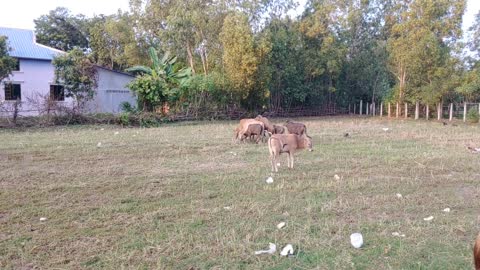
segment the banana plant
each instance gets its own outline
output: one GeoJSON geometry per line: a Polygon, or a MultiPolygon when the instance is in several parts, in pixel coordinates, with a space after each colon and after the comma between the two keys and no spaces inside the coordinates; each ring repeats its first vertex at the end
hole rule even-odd
{"type": "Polygon", "coordinates": [[[160,59],[156,50],[152,47],[149,48],[149,53],[152,63],[152,67],[144,66],[135,66],[125,70],[128,72],[137,75],[136,79],[129,84],[130,89],[138,95],[139,102],[143,103],[145,109],[151,110],[157,105],[167,101],[174,101],[178,95],[181,88],[187,85],[191,76],[191,68],[182,68],[180,64],[176,62],[178,57],[174,56],[171,56],[169,52],[165,53],[161,59],[160,59]]]}

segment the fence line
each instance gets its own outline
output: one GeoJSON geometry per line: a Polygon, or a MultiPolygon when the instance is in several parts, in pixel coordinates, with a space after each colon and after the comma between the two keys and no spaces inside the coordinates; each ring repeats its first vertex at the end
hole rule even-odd
{"type": "MultiPolygon", "coordinates": [[[[428,120],[432,117],[436,118],[438,120],[447,120],[451,121],[454,119],[460,119],[464,122],[466,122],[468,113],[473,110],[480,115],[480,103],[472,103],[468,102],[458,103],[450,103],[444,104],[440,102],[431,107],[429,104],[422,104],[417,101],[411,107],[409,103],[400,104],[399,102],[393,103],[380,103],[379,114],[380,118],[386,116],[392,118],[392,108],[396,119],[402,117],[407,119],[413,114],[416,121],[422,117],[428,120]],[[384,115],[384,107],[386,110],[388,114],[384,115]]],[[[360,109],[358,113],[352,112],[355,114],[370,116],[376,116],[376,103],[366,103],[367,107],[363,110],[363,101],[358,102],[360,109]]],[[[354,106],[355,109],[356,102],[354,106]]]]}

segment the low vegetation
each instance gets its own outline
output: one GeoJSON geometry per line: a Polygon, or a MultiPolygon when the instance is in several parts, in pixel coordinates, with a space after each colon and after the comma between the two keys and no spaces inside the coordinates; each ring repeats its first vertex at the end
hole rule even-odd
{"type": "MultiPolygon", "coordinates": [[[[18,130],[0,130],[0,254],[0,269],[101,269],[361,269],[471,269],[473,264],[472,255],[473,242],[480,228],[478,214],[480,208],[479,155],[468,152],[464,145],[480,146],[480,127],[476,125],[445,125],[432,121],[390,121],[378,119],[333,117],[297,119],[306,124],[314,142],[314,152],[303,151],[296,154],[294,170],[286,169],[286,155],[281,155],[279,173],[272,174],[274,182],[268,185],[264,180],[271,175],[267,145],[250,143],[232,144],[232,133],[238,122],[181,122],[148,129],[113,126],[76,126],[18,130]],[[268,248],[269,242],[276,243],[279,249],[290,243],[294,248],[294,256],[265,255],[255,256],[253,251],[268,248]],[[350,233],[362,232],[365,244],[359,250],[350,245],[350,233]],[[283,221],[288,225],[278,230],[276,225],[283,221]],[[432,221],[423,221],[427,216],[434,216],[432,221]],[[441,210],[448,207],[452,210],[448,213],[441,210]]],[[[285,123],[283,119],[274,119],[272,123],[285,123]]]]}

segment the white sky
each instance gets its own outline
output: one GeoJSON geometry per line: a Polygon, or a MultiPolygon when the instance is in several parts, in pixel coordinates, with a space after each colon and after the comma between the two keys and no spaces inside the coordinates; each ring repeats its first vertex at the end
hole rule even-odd
{"type": "MultiPolygon", "coordinates": [[[[60,6],[68,8],[74,14],[83,14],[90,17],[96,14],[104,14],[108,15],[116,13],[119,8],[126,12],[129,9],[128,0],[2,0],[2,8],[0,18],[0,26],[27,29],[34,29],[34,25],[33,20],[60,6]]],[[[463,29],[465,30],[473,23],[474,17],[480,9],[480,1],[476,0],[468,0],[466,12],[464,16],[463,29]]],[[[296,12],[302,12],[306,0],[296,0],[301,3],[296,12]]],[[[189,1],[187,0],[176,0],[179,1],[189,1]]]]}

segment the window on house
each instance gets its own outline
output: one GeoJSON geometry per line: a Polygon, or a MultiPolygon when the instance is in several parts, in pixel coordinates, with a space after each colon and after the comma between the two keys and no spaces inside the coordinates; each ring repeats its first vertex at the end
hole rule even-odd
{"type": "Polygon", "coordinates": [[[15,62],[15,66],[13,67],[12,71],[20,71],[20,60],[18,58],[14,58],[15,62]]]}
{"type": "Polygon", "coordinates": [[[12,83],[5,83],[4,87],[5,93],[5,100],[21,100],[21,86],[20,84],[12,83]]]}
{"type": "Polygon", "coordinates": [[[59,101],[64,101],[65,97],[64,92],[64,86],[60,85],[50,85],[50,96],[52,100],[59,101]]]}

